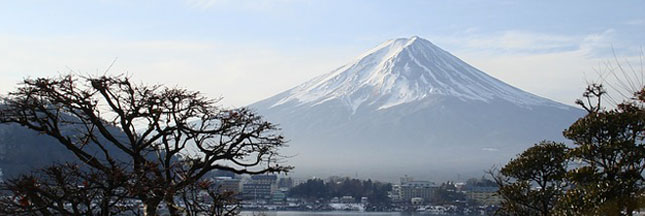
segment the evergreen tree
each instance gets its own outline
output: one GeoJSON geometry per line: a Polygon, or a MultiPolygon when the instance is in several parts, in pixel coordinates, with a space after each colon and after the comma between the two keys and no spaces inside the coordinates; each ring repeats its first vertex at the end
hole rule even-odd
{"type": "Polygon", "coordinates": [[[562,200],[561,211],[572,214],[590,214],[629,215],[642,206],[639,201],[643,198],[643,172],[645,168],[645,147],[643,140],[645,133],[645,88],[635,93],[633,98],[617,105],[616,108],[608,110],[602,107],[601,100],[606,93],[602,85],[591,85],[585,93],[586,103],[581,100],[576,102],[588,111],[587,115],[577,121],[564,131],[564,135],[573,141],[576,146],[571,151],[570,156],[575,160],[581,162],[578,167],[571,170],[568,175],[575,187],[568,191],[566,197],[562,200]]]}
{"type": "Polygon", "coordinates": [[[568,161],[567,156],[567,149],[565,144],[547,141],[543,141],[538,144],[528,149],[503,167],[498,174],[493,175],[497,183],[500,187],[498,193],[504,200],[498,213],[502,215],[541,215],[543,216],[552,215],[554,206],[563,193],[564,181],[568,161]]]}

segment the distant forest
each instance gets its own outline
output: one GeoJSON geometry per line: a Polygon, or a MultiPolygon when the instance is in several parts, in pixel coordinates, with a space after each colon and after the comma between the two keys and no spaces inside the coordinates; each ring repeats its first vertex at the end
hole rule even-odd
{"type": "Polygon", "coordinates": [[[336,197],[351,196],[358,199],[366,196],[371,204],[381,206],[384,204],[389,204],[388,192],[392,190],[392,184],[369,180],[364,180],[345,178],[338,178],[326,182],[321,179],[311,179],[304,183],[296,186],[289,191],[289,196],[292,197],[313,200],[323,199],[327,200],[336,197]]]}

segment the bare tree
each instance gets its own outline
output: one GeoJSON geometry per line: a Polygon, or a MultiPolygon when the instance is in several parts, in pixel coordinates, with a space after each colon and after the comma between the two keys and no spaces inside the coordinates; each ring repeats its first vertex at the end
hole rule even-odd
{"type": "Polygon", "coordinates": [[[207,179],[204,179],[186,188],[181,194],[181,200],[189,210],[189,216],[206,215],[213,215],[224,216],[237,215],[240,209],[238,203],[239,201],[236,197],[236,193],[232,191],[219,191],[220,187],[212,181],[207,179]]]}
{"type": "Polygon", "coordinates": [[[55,138],[58,142],[70,151],[83,163],[95,171],[107,176],[115,175],[115,171],[131,173],[128,182],[135,187],[129,188],[132,197],[141,201],[145,215],[157,215],[158,207],[163,204],[173,216],[188,210],[175,202],[182,192],[196,183],[209,172],[215,170],[225,170],[240,174],[255,174],[271,172],[288,172],[292,167],[281,165],[278,149],[285,146],[285,139],[278,134],[276,126],[245,108],[223,109],[216,106],[217,100],[208,99],[198,92],[177,88],[169,88],[159,85],[148,85],[134,84],[125,76],[80,77],[67,75],[53,78],[26,79],[4,99],[4,106],[0,107],[0,123],[15,123],[55,138]]]}
{"type": "Polygon", "coordinates": [[[2,185],[3,196],[0,197],[0,215],[32,215],[36,214],[45,215],[112,215],[139,210],[127,205],[128,197],[127,175],[116,170],[111,177],[91,170],[84,170],[75,164],[66,164],[58,164],[9,180],[2,185]]]}

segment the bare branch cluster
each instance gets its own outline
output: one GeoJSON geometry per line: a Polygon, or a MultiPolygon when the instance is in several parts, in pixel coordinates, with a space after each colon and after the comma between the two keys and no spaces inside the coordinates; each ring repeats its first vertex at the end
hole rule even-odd
{"type": "Polygon", "coordinates": [[[178,214],[185,209],[178,206],[175,200],[180,193],[195,184],[209,172],[217,169],[231,171],[239,174],[246,173],[254,174],[272,172],[287,172],[292,168],[280,164],[281,157],[278,150],[286,145],[284,138],[277,133],[278,127],[245,108],[221,109],[214,104],[218,101],[209,99],[198,92],[158,85],[136,85],[125,76],[79,77],[67,75],[63,77],[26,79],[16,91],[10,93],[0,111],[0,122],[18,124],[54,138],[94,171],[110,176],[116,172],[129,173],[129,184],[138,186],[128,190],[143,203],[146,214],[154,216],[160,203],[165,203],[171,214],[178,214]]]}

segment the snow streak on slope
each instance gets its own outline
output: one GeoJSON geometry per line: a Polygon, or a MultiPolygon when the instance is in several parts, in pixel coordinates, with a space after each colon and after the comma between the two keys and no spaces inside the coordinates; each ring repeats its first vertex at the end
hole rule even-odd
{"type": "Polygon", "coordinates": [[[315,78],[286,92],[283,97],[270,107],[274,107],[290,102],[294,102],[299,105],[305,105],[314,106],[330,100],[338,99],[354,112],[361,106],[368,105],[377,109],[387,109],[398,105],[420,100],[435,95],[453,96],[465,101],[474,100],[488,102],[493,99],[502,99],[521,106],[542,105],[552,106],[565,109],[569,107],[528,93],[504,83],[467,64],[461,60],[424,39],[415,37],[390,40],[361,55],[358,59],[331,72],[315,78]]]}
{"type": "Polygon", "coordinates": [[[269,120],[278,124],[291,142],[285,155],[297,155],[291,160],[305,176],[345,175],[359,170],[370,175],[397,176],[413,173],[435,175],[434,170],[451,174],[467,172],[480,173],[494,164],[505,163],[511,158],[540,140],[564,141],[561,132],[582,115],[584,111],[517,89],[478,70],[422,38],[412,37],[387,41],[362,55],[350,63],[291,89],[250,105],[269,120]]]}

